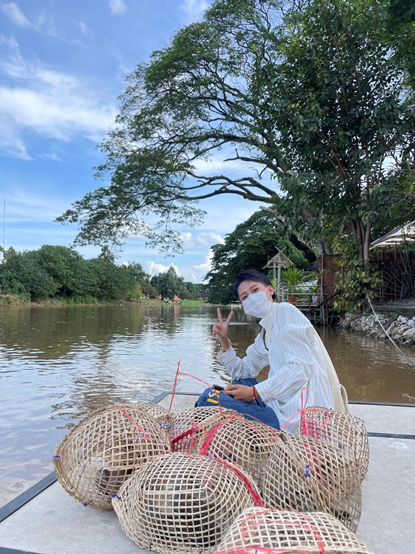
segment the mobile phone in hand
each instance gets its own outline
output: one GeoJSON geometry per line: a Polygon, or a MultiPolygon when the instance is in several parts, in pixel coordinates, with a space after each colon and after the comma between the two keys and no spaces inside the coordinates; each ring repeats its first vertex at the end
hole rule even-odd
{"type": "Polygon", "coordinates": [[[215,390],[219,392],[224,390],[224,387],[219,385],[215,385],[214,383],[213,387],[215,390]]]}

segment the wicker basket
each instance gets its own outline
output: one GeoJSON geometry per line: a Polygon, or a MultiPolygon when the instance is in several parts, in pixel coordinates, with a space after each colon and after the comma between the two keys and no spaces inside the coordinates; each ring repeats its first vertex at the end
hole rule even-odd
{"type": "Polygon", "coordinates": [[[144,411],[145,411],[151,415],[156,419],[161,416],[165,416],[169,413],[168,412],[165,408],[159,405],[152,402],[142,402],[135,404],[138,406],[144,411]]]}
{"type": "Polygon", "coordinates": [[[231,414],[236,414],[236,410],[225,409],[214,406],[198,407],[171,414],[170,436],[172,452],[177,452],[197,454],[201,446],[211,429],[231,414]]]}
{"type": "Polygon", "coordinates": [[[92,508],[106,510],[112,510],[111,497],[116,494],[122,485],[140,465],[156,456],[170,452],[170,443],[168,433],[162,429],[146,409],[140,408],[140,404],[125,404],[121,406],[114,406],[97,410],[76,425],[64,438],[55,449],[53,460],[58,480],[66,491],[77,500],[92,508]]]}
{"type": "Polygon", "coordinates": [[[349,458],[345,452],[322,441],[308,437],[289,435],[281,433],[269,458],[262,489],[264,501],[267,508],[283,508],[292,509],[302,512],[326,512],[331,514],[341,521],[350,531],[356,531],[361,515],[361,486],[354,458],[349,458]]]}
{"type": "Polygon", "coordinates": [[[200,449],[200,454],[216,459],[223,459],[242,468],[253,477],[261,490],[262,488],[262,481],[265,475],[265,469],[269,456],[275,445],[279,432],[263,423],[255,421],[249,421],[238,414],[234,414],[217,424],[209,433],[200,449]]]}
{"type": "Polygon", "coordinates": [[[143,402],[138,404],[141,408],[154,417],[155,420],[159,423],[160,427],[170,433],[172,420],[172,414],[169,413],[167,409],[157,404],[150,402],[143,402]]]}
{"type": "Polygon", "coordinates": [[[217,547],[216,554],[250,554],[266,552],[284,553],[335,554],[374,554],[371,550],[349,530],[330,514],[318,512],[302,514],[298,512],[283,510],[261,510],[257,508],[247,508],[236,520],[217,547]]]}
{"type": "Polygon", "coordinates": [[[139,547],[167,554],[171,553],[194,554],[212,551],[238,515],[247,507],[262,504],[255,483],[242,470],[205,457],[173,453],[155,459],[142,466],[125,484],[113,500],[114,507],[124,531],[139,547]]]}
{"type": "Polygon", "coordinates": [[[308,436],[322,440],[345,451],[349,455],[355,456],[361,481],[363,481],[368,469],[370,456],[368,437],[364,421],[358,417],[348,414],[338,412],[320,407],[309,407],[303,411],[298,429],[298,433],[304,436],[308,436]]]}

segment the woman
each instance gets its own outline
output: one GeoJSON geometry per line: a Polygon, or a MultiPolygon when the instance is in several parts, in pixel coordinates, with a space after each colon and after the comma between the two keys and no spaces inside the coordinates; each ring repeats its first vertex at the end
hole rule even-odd
{"type": "MultiPolygon", "coordinates": [[[[347,397],[343,395],[342,388],[324,346],[308,319],[294,306],[288,303],[274,303],[274,290],[267,276],[255,270],[248,270],[239,274],[233,288],[233,293],[241,302],[243,308],[247,314],[261,319],[259,323],[262,328],[254,343],[249,346],[243,359],[238,358],[228,338],[228,329],[233,313],[232,311],[224,323],[218,307],[219,322],[213,326],[213,336],[220,342],[221,348],[218,358],[232,378],[232,382],[218,395],[221,406],[234,409],[245,415],[256,418],[275,428],[284,427],[284,431],[294,433],[300,417],[294,417],[302,407],[302,388],[308,389],[303,398],[308,395],[307,406],[320,406],[347,412],[347,397]],[[269,363],[270,367],[268,378],[260,383],[255,379],[259,372],[269,363]]],[[[218,397],[208,388],[197,401],[197,406],[218,404],[218,397]]]]}

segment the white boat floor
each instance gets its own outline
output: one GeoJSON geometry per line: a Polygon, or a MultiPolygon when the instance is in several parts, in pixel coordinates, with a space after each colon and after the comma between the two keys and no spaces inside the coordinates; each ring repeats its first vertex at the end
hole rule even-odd
{"type": "MultiPolygon", "coordinates": [[[[139,548],[123,533],[115,512],[104,512],[86,508],[67,495],[56,482],[0,523],[0,554],[11,554],[16,551],[40,554],[78,554],[82,552],[90,554],[107,554],[117,551],[126,554],[140,554],[148,552],[139,548]]],[[[413,554],[415,541],[415,518],[414,507],[415,487],[414,469],[415,463],[415,440],[400,438],[370,437],[370,447],[371,451],[369,471],[363,484],[363,511],[357,534],[376,554],[413,554]]],[[[365,420],[368,432],[381,433],[413,434],[415,427],[415,408],[365,405],[351,405],[351,412],[365,420]]],[[[176,394],[172,411],[178,411],[194,406],[195,396],[176,394]]],[[[166,395],[159,403],[168,407],[171,397],[166,395]]]]}

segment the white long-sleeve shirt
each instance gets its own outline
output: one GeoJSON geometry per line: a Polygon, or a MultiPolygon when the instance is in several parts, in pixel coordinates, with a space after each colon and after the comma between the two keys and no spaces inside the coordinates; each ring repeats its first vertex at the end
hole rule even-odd
{"type": "MultiPolygon", "coordinates": [[[[266,365],[270,364],[270,371],[267,379],[255,386],[262,400],[276,412],[281,428],[301,407],[301,391],[304,386],[308,389],[308,397],[307,406],[317,406],[333,408],[333,400],[327,373],[326,364],[320,341],[316,340],[316,332],[307,318],[294,305],[287,303],[274,303],[271,314],[259,322],[263,328],[252,345],[248,347],[244,359],[239,358],[232,347],[226,351],[219,353],[218,358],[233,379],[255,378],[266,365]],[[265,337],[265,332],[273,319],[271,337],[265,337]],[[269,349],[265,346],[269,343],[269,349]]],[[[284,430],[289,433],[295,432],[300,416],[294,417],[284,430]]]]}

